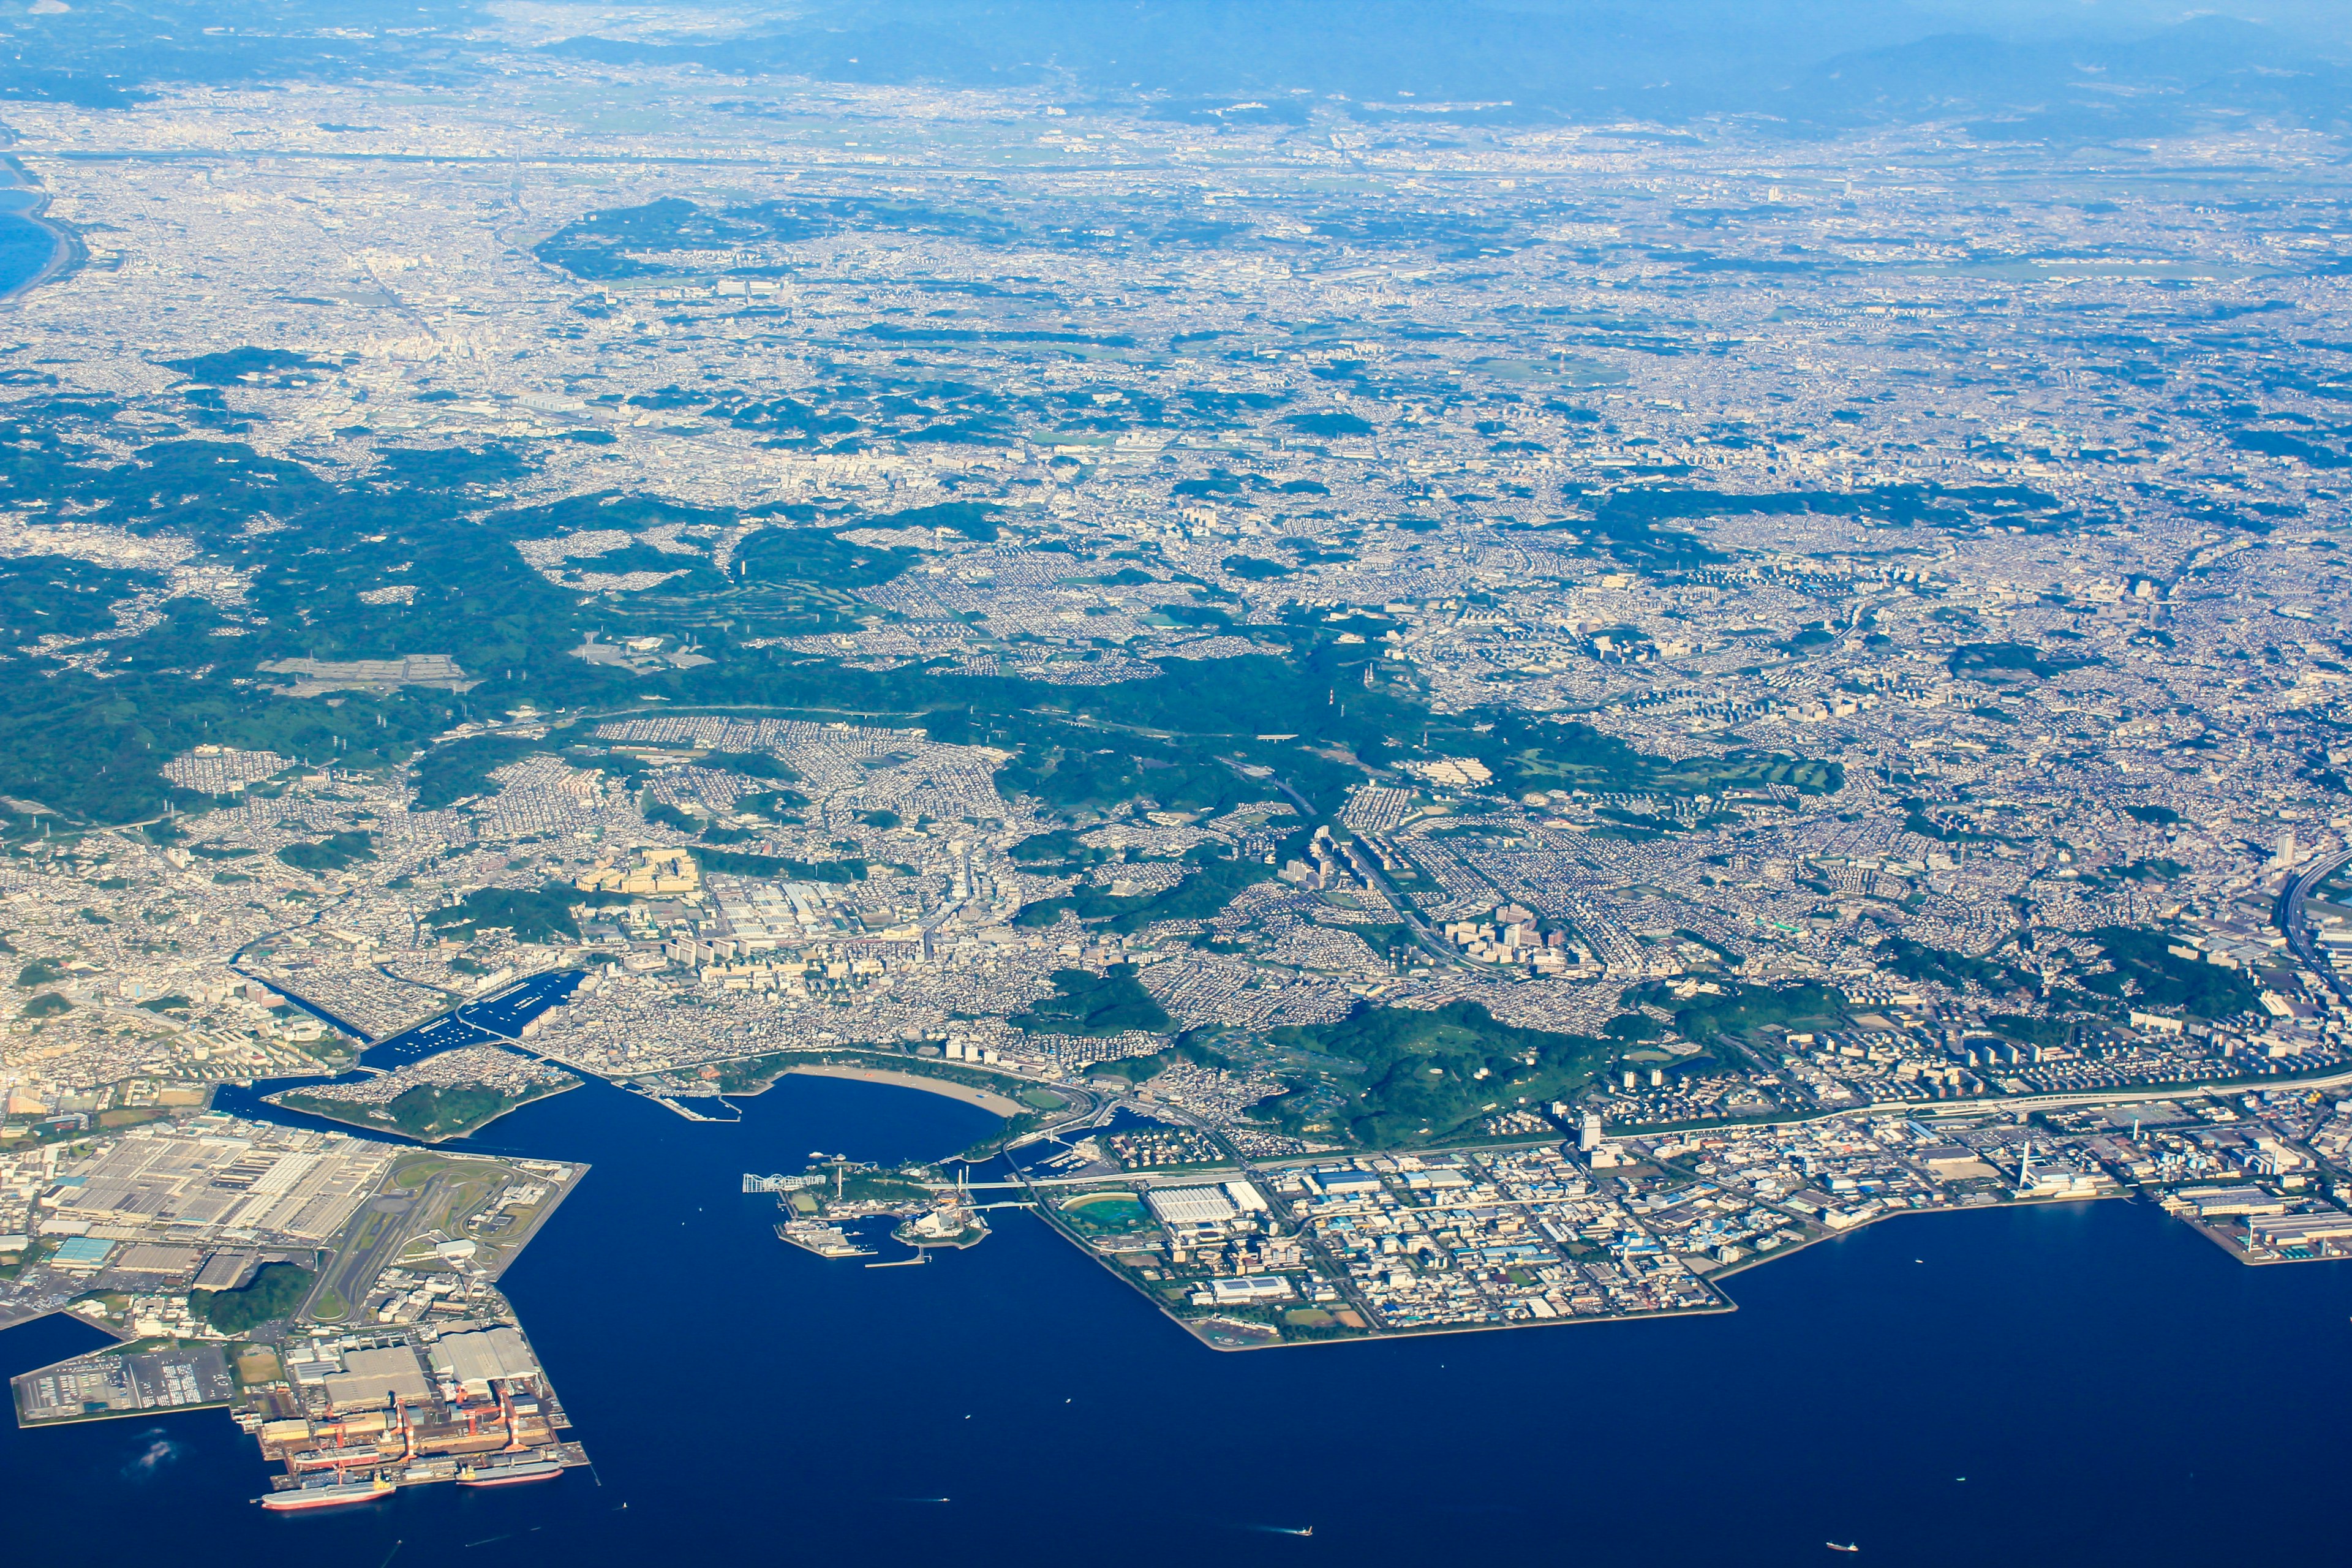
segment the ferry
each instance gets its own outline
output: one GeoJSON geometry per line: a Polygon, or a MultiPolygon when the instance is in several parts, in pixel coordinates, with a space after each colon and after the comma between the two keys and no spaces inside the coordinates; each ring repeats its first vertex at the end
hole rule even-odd
{"type": "Polygon", "coordinates": [[[312,1484],[282,1490],[253,1500],[268,1511],[291,1511],[336,1507],[374,1500],[390,1495],[395,1489],[391,1482],[380,1477],[366,1482],[312,1484]]]}
{"type": "Polygon", "coordinates": [[[470,1466],[460,1468],[457,1477],[457,1484],[462,1487],[479,1487],[500,1486],[552,1479],[561,1475],[564,1468],[560,1462],[550,1460],[516,1462],[477,1468],[470,1466]]]}

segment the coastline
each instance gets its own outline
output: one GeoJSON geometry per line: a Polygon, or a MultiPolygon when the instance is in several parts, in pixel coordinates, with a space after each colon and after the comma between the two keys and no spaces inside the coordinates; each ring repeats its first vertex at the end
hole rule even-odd
{"type": "Polygon", "coordinates": [[[320,1108],[325,1105],[353,1105],[357,1103],[320,1099],[310,1104],[292,1103],[289,1097],[309,1098],[307,1091],[299,1089],[281,1091],[263,1101],[273,1106],[284,1103],[284,1108],[364,1131],[397,1139],[426,1148],[473,1135],[516,1110],[581,1087],[585,1080],[575,1077],[571,1082],[544,1089],[541,1092],[513,1100],[482,1121],[429,1137],[408,1132],[389,1122],[347,1116],[320,1108]]]}
{"type": "Polygon", "coordinates": [[[76,230],[47,216],[52,200],[50,192],[35,178],[13,154],[0,155],[0,165],[16,177],[0,189],[20,189],[34,193],[34,202],[20,216],[22,220],[50,235],[51,251],[40,268],[23,282],[0,292],[0,305],[16,304],[37,289],[68,277],[88,260],[88,249],[76,230]]]}
{"type": "Polygon", "coordinates": [[[957,1100],[1008,1119],[1024,1113],[1028,1109],[1004,1096],[949,1079],[887,1069],[823,1064],[793,1065],[779,1076],[801,1075],[842,1079],[886,1084],[921,1090],[957,1100]]]}

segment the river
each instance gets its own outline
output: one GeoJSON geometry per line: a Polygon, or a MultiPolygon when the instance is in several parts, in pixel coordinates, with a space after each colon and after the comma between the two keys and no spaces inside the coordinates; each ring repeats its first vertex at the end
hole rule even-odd
{"type": "MultiPolygon", "coordinates": [[[[740,1173],[799,1169],[815,1151],[887,1162],[954,1151],[992,1125],[976,1108],[895,1086],[791,1076],[728,1124],[694,1124],[603,1083],[523,1108],[467,1146],[593,1162],[595,1169],[507,1276],[506,1286],[596,1462],[551,1486],[479,1494],[430,1487],[347,1514],[271,1519],[247,1503],[266,1487],[256,1447],[216,1412],[0,1435],[11,1557],[248,1567],[295,1552],[367,1568],[395,1562],[564,1563],[1031,1564],[1054,1555],[1107,1553],[1124,1565],[1323,1563],[1824,1563],[1827,1541],[1858,1543],[1865,1562],[1927,1564],[2320,1563],[2340,1550],[2327,1500],[2351,1450],[2338,1420],[2352,1364],[2352,1273],[2327,1266],[2247,1269],[2152,1207],[2116,1203],[1911,1217],[1881,1224],[1738,1278],[1736,1315],[1215,1354],[1024,1213],[1000,1210],[991,1240],[918,1269],[822,1260],[772,1238],[773,1201],[737,1192],[740,1173]]],[[[0,1333],[0,1371],[14,1373],[97,1343],[86,1326],[53,1319],[0,1333]]]]}

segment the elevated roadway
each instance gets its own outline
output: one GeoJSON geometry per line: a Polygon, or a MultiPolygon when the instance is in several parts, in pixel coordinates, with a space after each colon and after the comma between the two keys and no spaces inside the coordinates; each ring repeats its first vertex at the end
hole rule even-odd
{"type": "Polygon", "coordinates": [[[2328,958],[2322,953],[2304,905],[2321,883],[2352,859],[2352,848],[2315,858],[2306,868],[2290,875],[2277,900],[2273,921],[2285,935],[2291,951],[2335,990],[2340,999],[2352,1005],[2352,980],[2337,974],[2328,958]]]}

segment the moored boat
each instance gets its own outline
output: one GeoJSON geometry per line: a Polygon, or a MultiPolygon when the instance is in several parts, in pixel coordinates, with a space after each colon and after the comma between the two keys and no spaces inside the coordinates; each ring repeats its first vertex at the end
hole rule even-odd
{"type": "Polygon", "coordinates": [[[395,1489],[391,1482],[379,1477],[367,1482],[340,1482],[325,1485],[307,1485],[282,1490],[254,1500],[268,1511],[294,1511],[335,1507],[371,1501],[389,1495],[395,1489]]]}
{"type": "Polygon", "coordinates": [[[551,1460],[518,1462],[477,1468],[471,1466],[461,1468],[457,1476],[457,1484],[462,1487],[500,1486],[552,1479],[561,1475],[564,1468],[561,1463],[551,1460]]]}

